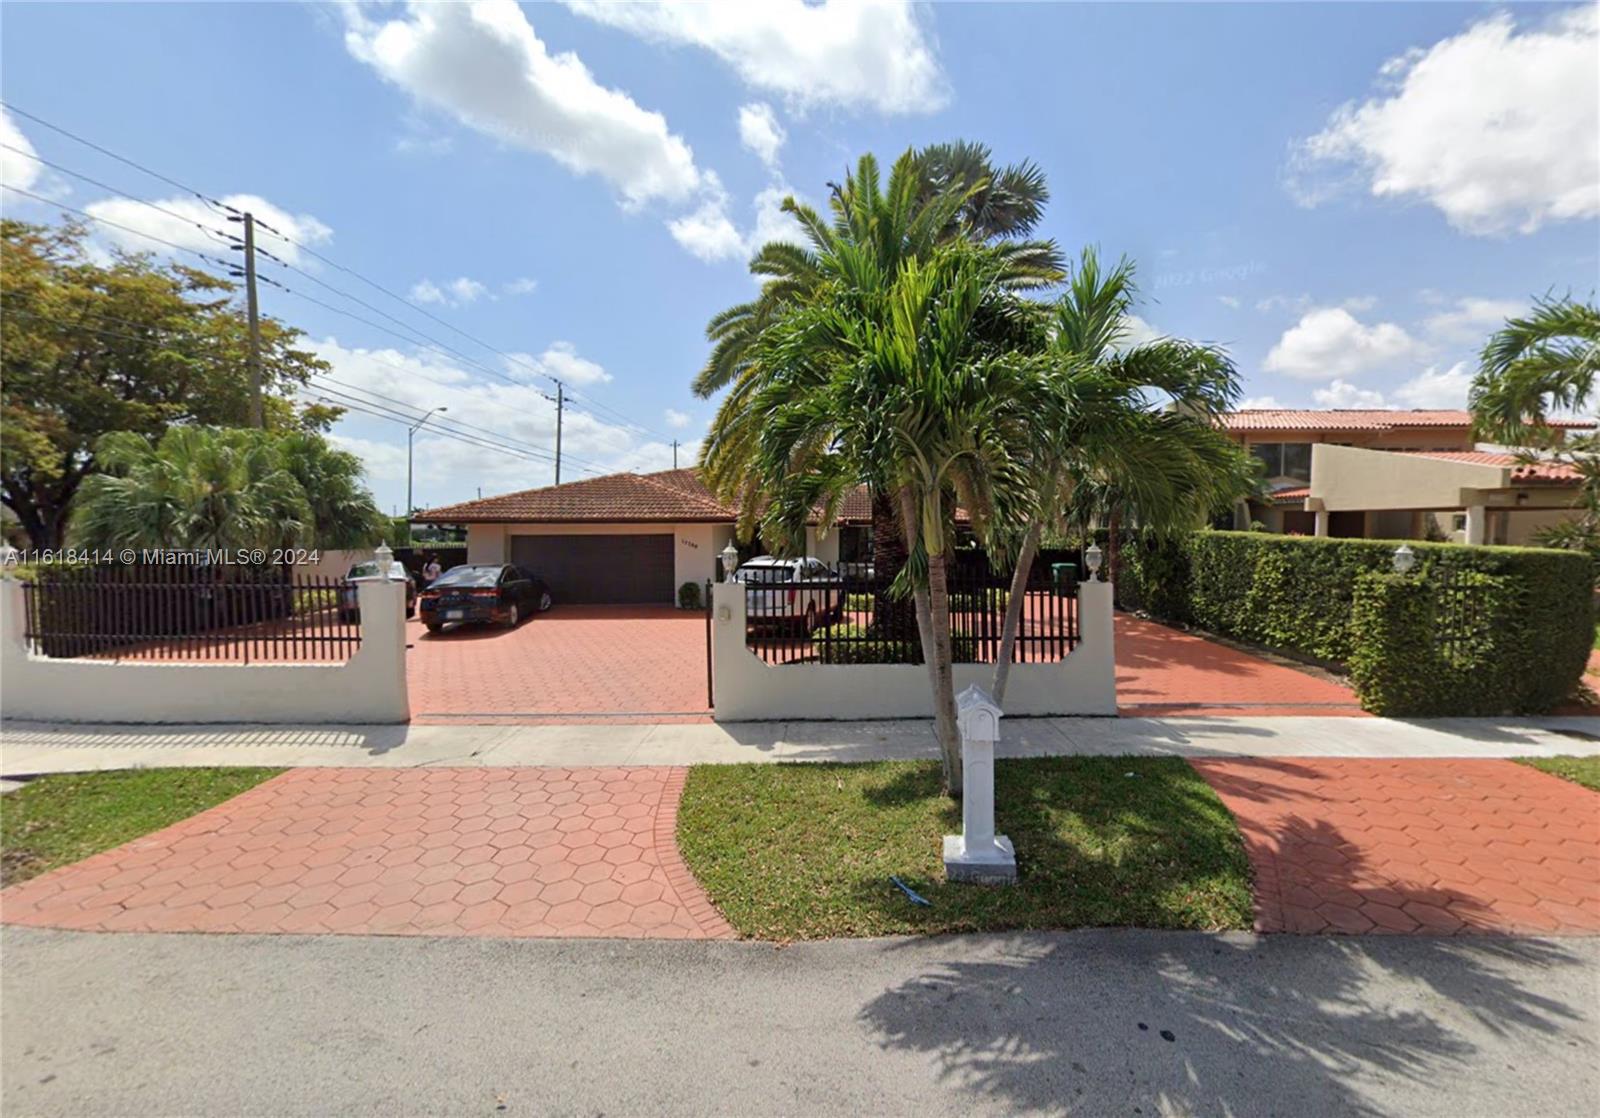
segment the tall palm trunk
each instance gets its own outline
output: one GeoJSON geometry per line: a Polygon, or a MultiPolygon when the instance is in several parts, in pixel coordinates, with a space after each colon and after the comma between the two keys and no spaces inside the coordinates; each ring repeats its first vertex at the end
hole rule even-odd
{"type": "Polygon", "coordinates": [[[908,556],[906,537],[895,508],[896,499],[893,494],[875,489],[872,493],[873,582],[874,586],[873,622],[876,629],[891,639],[904,639],[917,621],[911,599],[893,597],[888,589],[906,564],[908,556]]]}
{"type": "Polygon", "coordinates": [[[947,791],[954,798],[961,798],[963,785],[962,753],[957,720],[952,663],[952,646],[949,611],[947,554],[942,551],[928,556],[929,589],[928,593],[933,653],[929,663],[934,695],[936,720],[947,791]]]}
{"type": "Polygon", "coordinates": [[[1036,519],[1031,523],[1025,536],[1015,564],[1007,607],[1002,626],[1002,632],[992,679],[992,697],[996,705],[1003,706],[1004,698],[1024,605],[1027,585],[1042,534],[1042,522],[1036,519]]]}
{"type": "MultiPolygon", "coordinates": [[[[952,668],[946,556],[942,553],[936,557],[929,555],[929,584],[915,586],[913,596],[919,637],[933,692],[936,729],[947,793],[959,799],[962,789],[962,756],[956,713],[952,668]]],[[[897,495],[903,538],[908,556],[915,544],[920,523],[911,489],[902,486],[897,495]]]]}
{"type": "Polygon", "coordinates": [[[1107,521],[1107,545],[1104,558],[1104,576],[1115,584],[1120,581],[1117,576],[1120,559],[1118,541],[1119,537],[1120,509],[1115,504],[1110,509],[1107,521]]]}

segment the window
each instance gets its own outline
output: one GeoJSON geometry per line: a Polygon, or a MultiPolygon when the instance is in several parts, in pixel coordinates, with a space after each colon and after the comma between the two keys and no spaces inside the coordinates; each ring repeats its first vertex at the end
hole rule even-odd
{"type": "Polygon", "coordinates": [[[1310,482],[1311,443],[1262,443],[1250,445],[1250,450],[1264,465],[1266,478],[1288,478],[1300,481],[1310,482]]]}
{"type": "Polygon", "coordinates": [[[1467,518],[1464,513],[1452,514],[1451,523],[1452,531],[1465,531],[1466,528],[1467,518]]]}

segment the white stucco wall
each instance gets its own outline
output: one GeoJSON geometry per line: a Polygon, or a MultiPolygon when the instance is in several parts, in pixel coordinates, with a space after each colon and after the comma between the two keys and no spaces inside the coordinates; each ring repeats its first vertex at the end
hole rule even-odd
{"type": "Polygon", "coordinates": [[[0,579],[0,714],[13,719],[98,723],[401,723],[410,719],[405,667],[404,594],[401,584],[382,581],[361,582],[358,590],[362,623],[362,645],[341,664],[227,664],[129,663],[47,658],[30,653],[26,645],[23,591],[20,582],[0,579]]]}
{"type": "MultiPolygon", "coordinates": [[[[714,718],[720,722],[798,718],[836,720],[929,717],[933,714],[932,694],[925,665],[827,665],[808,663],[767,665],[747,649],[744,587],[722,583],[714,588],[713,651],[714,718]]],[[[1081,583],[1079,605],[1080,643],[1062,662],[1012,665],[1004,710],[1009,715],[1114,715],[1116,711],[1115,671],[1111,583],[1081,583]]],[[[975,683],[987,689],[992,681],[991,664],[957,664],[954,669],[956,691],[975,683]]]]}

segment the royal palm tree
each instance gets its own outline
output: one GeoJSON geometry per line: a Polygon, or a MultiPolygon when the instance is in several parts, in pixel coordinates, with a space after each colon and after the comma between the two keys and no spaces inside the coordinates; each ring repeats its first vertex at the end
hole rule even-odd
{"type": "Polygon", "coordinates": [[[1128,320],[1136,297],[1133,265],[1125,259],[1107,272],[1093,249],[1084,250],[1065,293],[1052,309],[1052,329],[1046,345],[1045,391],[1024,457],[1029,483],[1029,504],[1021,524],[999,524],[988,541],[992,554],[1015,554],[1012,583],[992,680],[995,701],[1003,701],[1031,567],[1044,533],[1067,524],[1105,523],[1112,530],[1107,562],[1114,571],[1116,528],[1130,519],[1146,530],[1165,532],[1196,527],[1216,508],[1247,488],[1251,467],[1246,456],[1219,430],[1215,419],[1238,398],[1237,374],[1225,353],[1213,347],[1171,338],[1127,346],[1128,320]]]}
{"type": "MultiPolygon", "coordinates": [[[[827,244],[831,280],[765,330],[752,357],[765,372],[743,405],[761,420],[748,434],[751,481],[772,498],[763,518],[764,534],[793,539],[814,507],[822,509],[823,526],[864,477],[893,498],[908,559],[901,578],[909,584],[930,681],[947,789],[958,796],[961,788],[960,744],[956,724],[947,579],[958,503],[982,531],[991,517],[1008,518],[1025,491],[1025,479],[1012,460],[1037,409],[1038,365],[1025,355],[991,345],[981,323],[1005,311],[1005,262],[983,247],[959,239],[899,259],[891,270],[881,268],[876,247],[851,241],[827,244]]],[[[713,475],[721,465],[722,444],[707,455],[713,475]]]]}

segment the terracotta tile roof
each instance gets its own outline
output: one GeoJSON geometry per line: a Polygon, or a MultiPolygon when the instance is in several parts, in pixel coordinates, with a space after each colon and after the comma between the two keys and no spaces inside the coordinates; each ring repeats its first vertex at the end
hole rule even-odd
{"type": "Polygon", "coordinates": [[[1470,464],[1512,469],[1512,482],[1545,482],[1562,483],[1581,479],[1581,472],[1574,467],[1563,463],[1543,462],[1530,464],[1522,461],[1514,454],[1502,452],[1470,451],[1398,451],[1408,455],[1470,464]]]}
{"type": "Polygon", "coordinates": [[[1302,502],[1310,496],[1310,489],[1308,485],[1276,490],[1271,493],[1271,499],[1274,504],[1288,504],[1302,502]]]}
{"type": "MultiPolygon", "coordinates": [[[[1414,428],[1471,427],[1472,419],[1470,412],[1460,409],[1407,410],[1379,409],[1262,409],[1236,410],[1223,416],[1222,425],[1229,431],[1290,430],[1383,431],[1414,428]]],[[[1596,423],[1585,420],[1549,420],[1548,426],[1565,429],[1592,429],[1596,423]]]]}
{"type": "MultiPolygon", "coordinates": [[[[702,482],[696,469],[677,469],[646,474],[622,473],[480,499],[427,510],[416,517],[419,522],[445,523],[526,522],[561,523],[585,522],[638,523],[734,522],[738,510],[717,500],[702,482]]],[[[845,498],[835,522],[844,525],[868,525],[872,520],[872,504],[869,489],[863,484],[845,498]]],[[[956,523],[968,523],[965,510],[957,509],[956,523]]],[[[818,522],[815,513],[808,523],[818,522]]]]}
{"type": "Polygon", "coordinates": [[[729,522],[735,518],[735,511],[715,499],[692,470],[672,470],[649,474],[621,473],[480,499],[427,510],[417,519],[435,523],[522,522],[566,523],[571,522],[729,522]]]}

